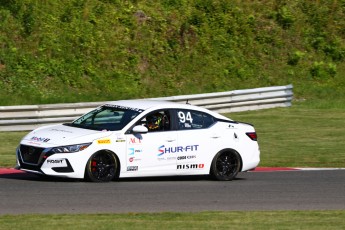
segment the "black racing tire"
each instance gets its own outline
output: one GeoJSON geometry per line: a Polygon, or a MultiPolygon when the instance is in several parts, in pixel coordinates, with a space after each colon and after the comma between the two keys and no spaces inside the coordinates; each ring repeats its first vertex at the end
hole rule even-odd
{"type": "Polygon", "coordinates": [[[90,158],[87,163],[85,171],[85,178],[87,181],[96,182],[108,182],[115,179],[116,175],[117,177],[118,162],[116,157],[115,154],[109,151],[101,151],[94,153],[90,158]]]}
{"type": "Polygon", "coordinates": [[[211,174],[216,180],[225,181],[229,181],[233,180],[241,169],[241,158],[239,154],[235,151],[231,150],[225,150],[216,154],[212,162],[211,169],[211,174]]]}

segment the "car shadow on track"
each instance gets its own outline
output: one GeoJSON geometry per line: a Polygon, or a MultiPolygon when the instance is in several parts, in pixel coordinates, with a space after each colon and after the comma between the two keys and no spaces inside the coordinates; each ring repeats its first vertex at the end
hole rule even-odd
{"type": "MultiPolygon", "coordinates": [[[[152,177],[148,177],[128,178],[123,178],[116,180],[119,182],[135,182],[154,181],[158,182],[175,181],[213,181],[218,182],[212,176],[206,175],[195,175],[191,176],[170,176],[152,177]]],[[[245,180],[245,178],[236,178],[233,180],[245,180]]]]}
{"type": "MultiPolygon", "coordinates": [[[[55,177],[41,175],[33,173],[25,172],[18,170],[13,170],[6,173],[2,172],[0,175],[0,179],[24,180],[32,181],[47,182],[86,182],[85,180],[79,179],[75,179],[55,177]]],[[[124,178],[116,179],[115,182],[144,182],[146,181],[151,182],[155,182],[178,181],[213,181],[217,182],[212,176],[206,175],[193,175],[191,176],[173,176],[151,177],[144,177],[128,178],[124,178]]],[[[238,177],[233,180],[245,180],[245,178],[238,177]]]]}

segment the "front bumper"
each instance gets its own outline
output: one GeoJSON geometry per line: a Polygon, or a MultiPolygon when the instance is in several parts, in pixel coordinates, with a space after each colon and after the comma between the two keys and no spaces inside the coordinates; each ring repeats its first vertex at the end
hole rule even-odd
{"type": "Polygon", "coordinates": [[[88,158],[86,154],[73,153],[63,154],[55,154],[49,153],[49,148],[41,148],[32,146],[24,145],[20,145],[17,149],[16,153],[17,157],[17,164],[19,169],[22,170],[45,175],[51,176],[55,176],[73,178],[84,178],[84,172],[86,163],[88,158]],[[84,157],[81,156],[84,155],[84,157]]]}

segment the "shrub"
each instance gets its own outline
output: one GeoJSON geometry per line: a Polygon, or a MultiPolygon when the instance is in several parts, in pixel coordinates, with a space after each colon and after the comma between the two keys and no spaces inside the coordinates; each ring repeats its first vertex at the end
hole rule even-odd
{"type": "Polygon", "coordinates": [[[320,62],[314,62],[311,68],[310,69],[311,76],[316,79],[321,80],[325,80],[330,77],[334,78],[337,73],[337,69],[335,64],[333,63],[327,63],[327,64],[322,61],[320,62]]]}
{"type": "Polygon", "coordinates": [[[305,53],[301,51],[295,51],[294,53],[289,55],[288,64],[293,66],[297,65],[300,60],[305,56],[305,53]]]}

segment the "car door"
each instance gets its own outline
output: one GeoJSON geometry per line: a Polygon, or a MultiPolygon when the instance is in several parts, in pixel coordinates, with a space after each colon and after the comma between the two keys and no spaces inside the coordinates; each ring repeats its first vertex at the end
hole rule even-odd
{"type": "Polygon", "coordinates": [[[212,127],[216,122],[214,118],[210,115],[199,111],[183,109],[175,109],[178,127],[178,147],[176,156],[177,162],[177,174],[208,174],[210,166],[212,160],[213,146],[217,144],[219,136],[212,128],[212,127]]]}
{"type": "Polygon", "coordinates": [[[127,173],[131,173],[134,176],[149,176],[172,175],[176,175],[176,161],[175,148],[177,144],[177,131],[171,129],[170,114],[170,110],[161,110],[150,113],[139,121],[136,125],[145,125],[150,130],[146,133],[136,134],[131,133],[126,136],[127,146],[127,173]],[[155,127],[149,125],[149,117],[153,116],[161,116],[160,123],[155,125],[155,127]]]}

